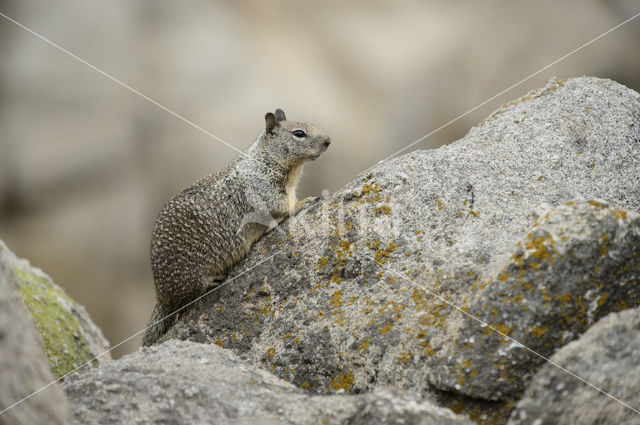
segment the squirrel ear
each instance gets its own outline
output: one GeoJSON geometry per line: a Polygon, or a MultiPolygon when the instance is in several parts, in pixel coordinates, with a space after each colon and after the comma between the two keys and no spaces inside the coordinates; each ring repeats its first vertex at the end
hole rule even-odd
{"type": "Polygon", "coordinates": [[[273,113],[270,112],[265,115],[266,129],[267,133],[272,134],[273,134],[274,127],[275,128],[279,126],[279,122],[278,121],[273,113]]]}
{"type": "Polygon", "coordinates": [[[281,109],[276,109],[275,114],[277,121],[286,121],[286,117],[284,111],[281,109]]]}

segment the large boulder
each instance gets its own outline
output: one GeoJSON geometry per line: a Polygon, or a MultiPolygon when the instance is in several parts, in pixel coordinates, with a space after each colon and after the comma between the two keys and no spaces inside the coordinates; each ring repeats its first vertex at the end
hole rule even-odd
{"type": "Polygon", "coordinates": [[[551,359],[557,365],[547,364],[535,375],[523,397],[511,414],[509,425],[541,424],[552,425],[599,424],[603,425],[640,424],[640,309],[636,308],[607,316],[590,328],[582,337],[560,349],[551,359]]]}
{"type": "Polygon", "coordinates": [[[67,373],[88,362],[94,365],[111,359],[109,352],[109,344],[98,327],[94,324],[84,307],[73,300],[51,278],[38,268],[31,265],[28,260],[18,258],[0,241],[1,250],[0,255],[6,261],[18,282],[21,298],[31,315],[34,323],[43,341],[45,352],[55,376],[60,377],[67,373]]]}
{"type": "Polygon", "coordinates": [[[426,359],[431,371],[430,381],[439,388],[458,391],[470,396],[491,399],[510,399],[521,393],[532,375],[556,349],[575,339],[597,320],[608,313],[640,305],[640,215],[612,208],[598,201],[575,201],[551,210],[542,217],[516,245],[515,251],[498,274],[489,280],[478,282],[468,289],[468,301],[464,305],[467,316],[460,315],[461,323],[442,340],[440,352],[426,359]]]}
{"type": "Polygon", "coordinates": [[[226,284],[185,310],[164,339],[178,338],[219,344],[302,388],[320,392],[339,390],[363,392],[389,385],[410,389],[475,416],[471,400],[499,401],[503,407],[520,396],[533,373],[542,365],[541,358],[519,345],[524,344],[545,357],[583,333],[590,324],[607,313],[638,305],[639,252],[640,170],[640,94],[612,81],[594,78],[579,78],[566,81],[551,80],[548,85],[500,108],[461,140],[436,150],[414,152],[379,165],[323,201],[272,231],[258,242],[246,260],[237,265],[226,284]],[[443,399],[441,391],[467,399],[443,399]]]}
{"type": "Polygon", "coordinates": [[[229,351],[216,346],[180,341],[171,341],[160,345],[142,349],[135,353],[78,374],[71,375],[65,382],[64,387],[72,405],[74,424],[111,424],[115,423],[138,424],[160,423],[173,424],[250,424],[269,425],[292,424],[407,425],[472,425],[469,420],[398,389],[387,389],[361,395],[314,395],[245,362],[229,351]]]}
{"type": "Polygon", "coordinates": [[[21,300],[18,280],[15,275],[14,266],[10,252],[4,243],[0,240],[0,411],[0,424],[13,425],[27,424],[38,425],[51,424],[64,425],[68,424],[69,407],[64,393],[54,379],[51,369],[43,350],[41,338],[35,328],[31,317],[21,300]]]}

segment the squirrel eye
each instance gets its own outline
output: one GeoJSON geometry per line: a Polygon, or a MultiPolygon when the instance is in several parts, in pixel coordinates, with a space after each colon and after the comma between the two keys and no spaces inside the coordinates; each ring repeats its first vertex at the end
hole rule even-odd
{"type": "Polygon", "coordinates": [[[306,137],[306,133],[302,130],[296,130],[291,133],[296,137],[301,138],[302,138],[306,137]]]}

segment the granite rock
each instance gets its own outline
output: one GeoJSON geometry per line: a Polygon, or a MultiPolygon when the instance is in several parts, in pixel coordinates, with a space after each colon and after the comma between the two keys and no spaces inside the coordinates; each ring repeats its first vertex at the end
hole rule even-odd
{"type": "Polygon", "coordinates": [[[19,284],[14,272],[14,265],[10,258],[11,254],[4,243],[0,240],[0,376],[0,424],[6,425],[31,424],[35,425],[46,424],[67,425],[69,409],[65,394],[55,381],[43,349],[41,339],[33,324],[32,318],[22,302],[18,288],[19,284]],[[33,392],[45,388],[33,397],[29,397],[33,392]]]}
{"type": "Polygon", "coordinates": [[[343,391],[361,393],[389,386],[406,389],[482,421],[495,422],[512,407],[541,363],[514,344],[503,344],[501,335],[492,328],[521,339],[547,355],[579,336],[605,313],[637,305],[637,213],[640,209],[640,94],[612,81],[585,77],[565,81],[553,80],[544,87],[501,107],[460,140],[435,150],[413,152],[375,166],[341,190],[285,222],[257,242],[247,258],[230,273],[231,278],[207,296],[186,308],[161,342],[175,338],[215,344],[232,349],[243,358],[304,389],[320,392],[343,391]],[[507,288],[518,288],[523,299],[509,300],[503,296],[507,288]],[[480,314],[491,327],[483,330],[467,313],[480,314]],[[573,268],[580,272],[571,281],[557,282],[558,276],[568,276],[573,268]],[[574,322],[561,314],[564,305],[576,313],[574,322]],[[549,256],[536,259],[547,249],[549,256]],[[468,344],[475,336],[479,344],[468,344]]]}
{"type": "Polygon", "coordinates": [[[300,424],[401,425],[472,425],[468,419],[454,414],[448,409],[439,407],[399,389],[383,389],[363,395],[336,394],[328,396],[309,393],[241,360],[230,351],[215,346],[184,341],[170,341],[160,345],[141,349],[133,354],[71,376],[64,382],[64,388],[71,402],[74,424],[103,424],[120,423],[135,424],[164,423],[179,424],[210,423],[267,425],[300,424]]]}
{"type": "Polygon", "coordinates": [[[9,263],[19,284],[19,292],[24,303],[31,315],[34,323],[42,339],[45,351],[55,377],[59,377],[90,361],[93,365],[112,359],[108,352],[109,344],[98,327],[93,322],[84,307],[71,299],[59,285],[40,269],[31,265],[28,260],[18,258],[0,241],[3,248],[1,255],[9,263]]]}
{"type": "MultiPolygon", "coordinates": [[[[608,79],[579,78],[566,81],[551,80],[548,85],[500,108],[461,140],[435,150],[414,152],[379,165],[328,198],[275,229],[258,242],[246,260],[238,265],[225,285],[184,311],[165,338],[193,339],[235,349],[242,356],[297,385],[317,391],[343,390],[360,392],[389,384],[426,393],[435,386],[490,400],[506,398],[499,388],[479,388],[467,380],[452,385],[437,377],[450,373],[447,363],[437,359],[447,352],[446,346],[469,319],[446,302],[468,309],[485,282],[499,281],[519,251],[516,243],[535,233],[536,223],[547,211],[576,199],[598,199],[609,204],[612,210],[640,211],[640,173],[640,95],[608,79]]],[[[571,329],[572,334],[553,339],[549,352],[585,331],[587,325],[571,329]]],[[[583,294],[570,294],[592,302],[585,285],[583,294]]],[[[600,276],[612,282],[616,276],[600,276]]]]}
{"type": "Polygon", "coordinates": [[[560,349],[550,360],[588,382],[588,384],[551,364],[547,364],[535,375],[525,394],[512,413],[508,425],[540,424],[557,425],[565,424],[570,425],[593,424],[610,425],[627,424],[625,425],[640,424],[640,309],[636,308],[617,313],[612,313],[599,321],[577,340],[560,349]]]}
{"type": "Polygon", "coordinates": [[[543,216],[517,244],[509,261],[494,278],[473,284],[469,291],[469,302],[463,307],[467,313],[459,328],[449,334],[437,354],[426,360],[432,372],[429,380],[438,388],[457,391],[476,398],[511,400],[521,394],[532,375],[556,349],[575,339],[606,313],[640,305],[640,218],[638,214],[610,208],[602,202],[575,201],[551,210],[543,216]]]}

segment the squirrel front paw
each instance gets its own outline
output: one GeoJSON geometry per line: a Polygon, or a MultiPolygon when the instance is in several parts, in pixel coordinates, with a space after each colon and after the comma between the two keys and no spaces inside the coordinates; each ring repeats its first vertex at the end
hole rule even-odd
{"type": "Polygon", "coordinates": [[[311,196],[296,202],[294,214],[296,214],[300,211],[309,207],[317,202],[322,198],[318,197],[315,197],[311,196]]]}

